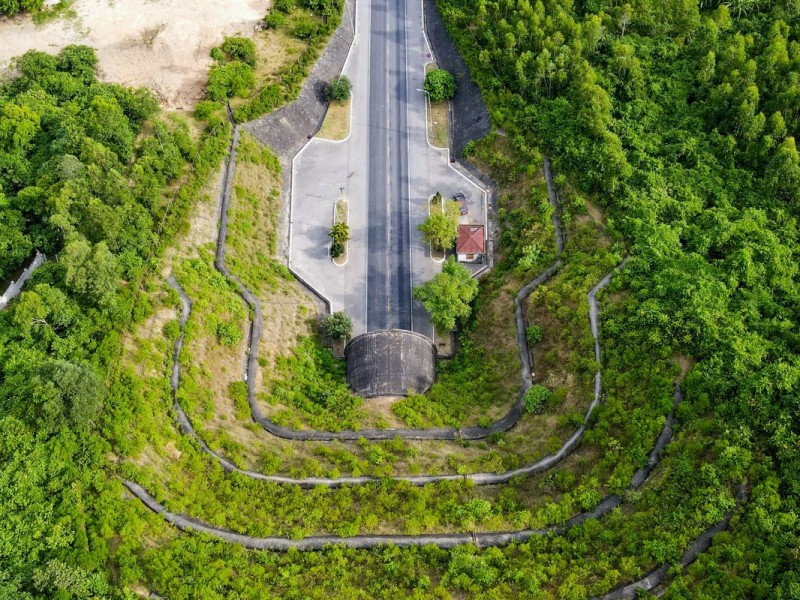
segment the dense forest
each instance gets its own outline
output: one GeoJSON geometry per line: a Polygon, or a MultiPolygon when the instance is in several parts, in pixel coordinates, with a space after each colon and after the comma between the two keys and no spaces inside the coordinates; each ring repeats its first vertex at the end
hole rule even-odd
{"type": "MultiPolygon", "coordinates": [[[[800,128],[800,5],[790,0],[637,0],[627,3],[605,0],[438,0],[439,9],[484,95],[497,131],[466,150],[501,186],[502,260],[479,294],[475,314],[479,324],[498,289],[548,263],[549,249],[538,263],[529,249],[548,248],[534,190],[543,152],[550,156],[558,173],[568,239],[565,276],[540,295],[550,312],[584,324],[575,302],[625,253],[631,257],[616,282],[603,322],[605,399],[584,442],[588,455],[529,484],[517,482],[485,498],[466,483],[412,490],[388,481],[371,488],[311,491],[242,481],[208,465],[188,441],[173,446],[175,483],[160,494],[195,516],[229,518],[246,526],[301,534],[316,523],[341,522],[341,535],[403,523],[412,533],[440,525],[468,531],[495,523],[540,526],[595,507],[602,491],[622,492],[634,468],[642,465],[671,400],[669,365],[679,355],[688,368],[675,438],[654,481],[625,497],[630,507],[575,528],[566,536],[544,537],[506,548],[330,549],[316,553],[261,553],[177,531],[124,495],[120,477],[147,473],[136,461],[150,440],[172,442],[166,376],[146,378],[121,365],[128,333],[151,314],[164,251],[186,227],[186,217],[225,154],[231,132],[219,105],[204,101],[192,119],[163,114],[150,93],[98,82],[93,50],[72,45],[55,56],[32,51],[18,60],[16,76],[0,85],[0,281],[10,280],[38,249],[49,257],[0,319],[0,598],[138,598],[152,590],[166,598],[489,598],[584,599],[639,577],[654,564],[674,565],[697,533],[736,507],[732,491],[744,480],[748,494],[730,528],[689,570],[672,569],[667,599],[800,598],[800,352],[797,250],[800,159],[794,142],[800,128]],[[602,235],[585,222],[589,204],[603,209],[602,235]],[[553,502],[529,500],[546,492],[553,502]]],[[[250,118],[292,96],[321,42],[315,41],[300,55],[301,67],[253,96],[236,115],[250,118]]],[[[163,367],[170,356],[170,337],[144,349],[142,362],[163,367]]],[[[273,20],[302,20],[312,0],[297,9],[293,2],[276,3],[273,20]]],[[[245,73],[246,59],[223,50],[213,68],[245,73]]],[[[399,440],[367,447],[387,474],[391,444],[410,452],[399,440]]],[[[587,346],[586,331],[560,339],[545,327],[545,344],[587,346]]],[[[463,369],[462,380],[481,372],[477,350],[471,363],[456,360],[446,369],[463,369]]],[[[36,3],[0,2],[0,13],[36,7],[36,3]]],[[[233,295],[222,281],[207,294],[215,299],[233,295]]],[[[153,469],[142,482],[159,486],[162,473],[153,469]]],[[[236,95],[225,78],[218,97],[236,95]]],[[[578,359],[585,373],[593,373],[594,361],[578,359]]],[[[174,320],[164,330],[175,337],[174,320]]]]}
{"type": "MultiPolygon", "coordinates": [[[[540,149],[551,154],[558,169],[607,212],[609,224],[627,241],[632,258],[624,275],[632,295],[630,315],[618,325],[630,351],[661,356],[682,351],[698,361],[687,381],[688,393],[758,459],[760,481],[776,487],[782,500],[766,507],[729,550],[726,568],[738,577],[778,586],[777,598],[794,598],[800,593],[797,548],[800,459],[800,361],[797,217],[800,194],[800,161],[795,140],[800,128],[800,5],[790,0],[717,2],[653,1],[620,2],[555,0],[477,1],[441,0],[440,7],[451,32],[467,56],[497,124],[505,130],[522,158],[540,149]],[[748,565],[746,556],[760,555],[759,565],[748,565]]],[[[739,595],[731,586],[723,597],[739,595]]]]}
{"type": "Polygon", "coordinates": [[[209,124],[206,132],[193,138],[185,122],[159,118],[157,100],[148,92],[97,82],[95,53],[89,47],[69,46],[56,56],[32,51],[16,61],[19,76],[0,87],[0,279],[8,280],[36,248],[52,259],[38,269],[11,310],[0,313],[0,575],[0,598],[50,597],[101,597],[109,590],[104,567],[108,551],[100,523],[101,506],[96,497],[108,482],[103,472],[112,439],[126,430],[130,407],[112,408],[117,397],[107,387],[120,354],[120,330],[149,311],[139,288],[145,273],[180,225],[196,193],[225,150],[228,126],[220,120],[209,124]],[[166,187],[171,182],[181,185],[171,190],[166,187]]]}

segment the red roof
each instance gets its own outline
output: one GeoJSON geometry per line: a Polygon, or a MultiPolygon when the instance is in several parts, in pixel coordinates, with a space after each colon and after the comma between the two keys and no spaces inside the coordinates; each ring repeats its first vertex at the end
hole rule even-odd
{"type": "Polygon", "coordinates": [[[457,254],[470,254],[483,253],[485,246],[484,225],[459,225],[458,230],[458,235],[456,247],[457,254]]]}

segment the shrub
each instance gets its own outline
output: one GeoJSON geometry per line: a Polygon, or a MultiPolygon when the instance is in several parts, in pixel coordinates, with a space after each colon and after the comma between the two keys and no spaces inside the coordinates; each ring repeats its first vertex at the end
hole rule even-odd
{"type": "Polygon", "coordinates": [[[173,319],[169,321],[164,325],[163,329],[163,333],[166,338],[171,342],[175,341],[179,338],[180,334],[180,326],[178,321],[173,319]]]}
{"type": "Polygon", "coordinates": [[[344,313],[340,311],[324,317],[322,324],[322,328],[324,335],[331,339],[346,339],[350,337],[352,332],[352,320],[344,313]]]}
{"type": "Polygon", "coordinates": [[[332,79],[326,87],[325,95],[327,100],[338,103],[346,102],[350,98],[351,94],[352,85],[349,79],[345,76],[339,76],[332,79]]]}
{"type": "Polygon", "coordinates": [[[301,17],[296,20],[292,33],[296,38],[303,40],[308,40],[317,32],[318,26],[317,22],[308,17],[301,17]]]}
{"type": "Polygon", "coordinates": [[[542,412],[546,406],[551,393],[548,389],[543,386],[534,383],[526,392],[524,396],[524,402],[525,412],[529,414],[537,414],[542,412]]]}
{"type": "Polygon", "coordinates": [[[542,341],[543,337],[543,327],[539,325],[532,325],[526,328],[526,337],[527,341],[530,346],[534,345],[542,341]]]}
{"type": "Polygon", "coordinates": [[[415,287],[412,293],[414,298],[421,302],[425,309],[430,313],[433,323],[440,332],[447,332],[454,328],[457,319],[465,320],[470,316],[472,309],[471,304],[478,292],[478,283],[467,269],[451,257],[443,264],[442,272],[426,283],[415,287]]]}
{"type": "Polygon", "coordinates": [[[250,414],[247,383],[243,381],[234,381],[229,384],[227,392],[229,397],[233,402],[236,419],[244,420],[248,418],[250,414]]]}
{"type": "Polygon", "coordinates": [[[263,25],[265,29],[274,29],[282,26],[285,21],[285,14],[276,10],[273,10],[265,16],[263,21],[263,25]]]}
{"type": "Polygon", "coordinates": [[[220,47],[213,47],[210,52],[210,57],[216,62],[224,62],[226,58],[225,54],[220,47]]]}
{"type": "Polygon", "coordinates": [[[207,122],[212,115],[216,112],[219,107],[216,103],[207,100],[200,102],[195,106],[194,115],[197,119],[207,122]]]}
{"type": "Polygon", "coordinates": [[[241,328],[238,324],[219,322],[216,328],[216,336],[221,344],[227,346],[235,346],[243,339],[243,333],[241,328]]]}
{"type": "Polygon", "coordinates": [[[252,69],[249,65],[241,62],[233,62],[228,64],[219,64],[212,66],[209,76],[209,80],[207,89],[209,97],[213,100],[223,100],[234,96],[245,97],[249,90],[254,85],[255,81],[252,69]]]}
{"type": "Polygon", "coordinates": [[[330,254],[332,258],[337,258],[343,255],[344,251],[344,244],[340,242],[334,241],[330,247],[330,254]]]}
{"type": "Polygon", "coordinates": [[[332,239],[334,243],[338,243],[343,245],[349,238],[349,225],[344,222],[340,222],[333,225],[331,229],[329,234],[332,239]]]}
{"type": "Polygon", "coordinates": [[[35,11],[43,8],[44,0],[0,0],[0,14],[5,14],[9,16],[12,16],[22,11],[35,11]]]}
{"type": "MultiPolygon", "coordinates": [[[[431,208],[431,213],[423,223],[418,226],[418,229],[423,235],[424,240],[434,248],[440,250],[445,251],[451,248],[455,242],[458,234],[458,220],[460,212],[458,203],[452,200],[444,201],[443,211],[439,208],[441,204],[438,205],[434,204],[431,208]]],[[[441,196],[437,191],[438,202],[442,202],[441,196]]]]}
{"type": "Polygon", "coordinates": [[[429,93],[431,102],[437,102],[451,99],[455,94],[457,86],[454,78],[451,73],[443,69],[436,69],[427,73],[424,84],[424,89],[429,93]]]}
{"type": "Polygon", "coordinates": [[[282,13],[287,14],[294,10],[296,6],[295,0],[275,0],[273,5],[273,9],[282,13]]]}
{"type": "Polygon", "coordinates": [[[229,60],[239,60],[251,66],[255,66],[256,62],[256,51],[254,41],[247,38],[236,36],[225,38],[221,47],[222,51],[226,54],[229,60]]]}

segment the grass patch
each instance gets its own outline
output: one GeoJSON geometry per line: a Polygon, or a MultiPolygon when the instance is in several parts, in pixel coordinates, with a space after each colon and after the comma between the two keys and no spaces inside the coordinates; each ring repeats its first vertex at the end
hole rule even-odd
{"type": "Polygon", "coordinates": [[[270,29],[257,37],[264,36],[264,42],[257,51],[263,58],[257,59],[255,92],[245,101],[237,103],[234,110],[236,120],[241,123],[254,119],[296,99],[309,72],[341,20],[343,1],[334,0],[330,9],[324,16],[303,8],[295,8],[284,14],[273,9],[266,19],[279,17],[270,23],[270,29]]]}
{"type": "Polygon", "coordinates": [[[281,209],[280,194],[281,167],[278,159],[273,153],[248,134],[243,133],[241,138],[233,186],[232,202],[229,211],[228,258],[229,267],[254,293],[265,293],[278,290],[281,281],[293,281],[292,277],[285,265],[275,258],[278,248],[278,223],[281,209]]]}
{"type": "MultiPolygon", "coordinates": [[[[358,411],[363,399],[352,394],[347,386],[345,363],[335,358],[330,350],[323,347],[317,338],[305,337],[299,341],[291,354],[277,359],[267,398],[272,406],[281,404],[299,410],[303,417],[302,421],[308,424],[311,428],[328,430],[357,429],[360,415],[358,411]]],[[[281,425],[298,427],[297,410],[283,410],[273,415],[272,420],[281,425]]]]}
{"type": "Polygon", "coordinates": [[[350,121],[351,99],[343,103],[330,103],[323,123],[317,135],[320,138],[333,141],[340,141],[346,139],[350,132],[350,121]]]}
{"type": "Polygon", "coordinates": [[[32,15],[32,20],[37,26],[46,24],[54,21],[58,19],[73,19],[77,18],[77,12],[73,9],[74,0],[59,0],[59,2],[53,6],[36,11],[32,15]]]}
{"type": "MultiPolygon", "coordinates": [[[[427,119],[428,127],[428,138],[431,144],[435,147],[444,149],[449,147],[448,108],[448,101],[432,102],[428,101],[427,119]]],[[[426,73],[437,68],[433,63],[429,63],[426,67],[426,73]]],[[[426,93],[426,101],[429,97],[426,93]]]]}

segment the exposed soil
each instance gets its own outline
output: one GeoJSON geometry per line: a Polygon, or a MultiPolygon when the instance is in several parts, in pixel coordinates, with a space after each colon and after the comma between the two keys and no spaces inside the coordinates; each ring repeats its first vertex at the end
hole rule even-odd
{"type": "Polygon", "coordinates": [[[680,368],[680,372],[676,380],[679,383],[683,383],[685,378],[688,373],[696,363],[696,360],[692,358],[682,354],[678,354],[673,358],[680,368]]]}
{"type": "Polygon", "coordinates": [[[191,108],[202,96],[211,60],[209,56],[210,49],[221,42],[226,35],[238,34],[252,38],[256,24],[264,15],[271,2],[267,0],[227,0],[223,5],[215,0],[75,0],[72,7],[75,13],[74,18],[63,18],[37,26],[28,15],[0,21],[0,70],[8,66],[11,59],[31,50],[55,52],[70,44],[83,44],[96,48],[102,80],[121,84],[146,87],[152,90],[169,109],[191,108]],[[145,40],[148,31],[159,31],[150,44],[145,40]]]}

